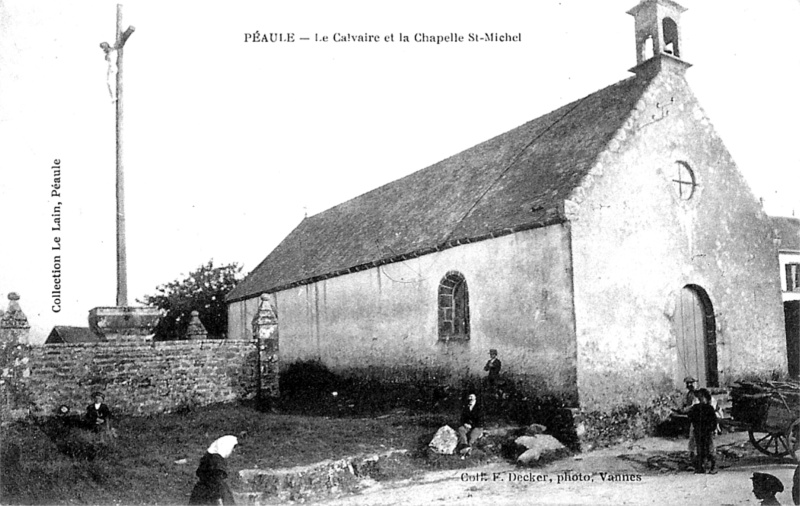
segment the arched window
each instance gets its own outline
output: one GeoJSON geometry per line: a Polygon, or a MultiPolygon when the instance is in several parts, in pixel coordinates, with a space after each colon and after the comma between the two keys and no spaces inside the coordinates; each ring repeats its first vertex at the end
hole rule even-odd
{"type": "Polygon", "coordinates": [[[470,333],[469,312],[469,298],[467,284],[463,274],[451,270],[440,282],[438,292],[438,302],[439,340],[445,341],[456,340],[469,340],[470,333]]]}
{"type": "Polygon", "coordinates": [[[642,54],[640,60],[641,61],[645,61],[651,59],[654,55],[654,49],[653,40],[652,36],[648,35],[644,40],[643,44],[641,47],[642,54]]]}
{"type": "Polygon", "coordinates": [[[664,42],[664,52],[675,56],[676,57],[680,57],[680,53],[678,31],[677,23],[672,19],[666,16],[662,21],[664,42]]]}

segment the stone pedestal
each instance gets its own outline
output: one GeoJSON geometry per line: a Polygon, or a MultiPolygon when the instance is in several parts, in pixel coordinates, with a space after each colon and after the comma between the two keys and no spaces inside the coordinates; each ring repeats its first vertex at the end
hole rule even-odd
{"type": "Polygon", "coordinates": [[[267,294],[261,294],[258,311],[252,322],[253,328],[253,335],[257,342],[259,352],[258,356],[260,383],[258,396],[259,400],[267,404],[279,398],[279,354],[278,321],[277,316],[272,308],[267,294]]]}
{"type": "Polygon", "coordinates": [[[108,341],[152,341],[156,326],[165,313],[161,309],[149,307],[128,307],[98,307],[90,310],[88,319],[90,329],[97,335],[108,341]]]}
{"type": "Polygon", "coordinates": [[[208,338],[208,333],[204,326],[199,318],[199,312],[194,309],[191,313],[191,318],[185,334],[185,339],[190,340],[200,340],[208,338]]]}

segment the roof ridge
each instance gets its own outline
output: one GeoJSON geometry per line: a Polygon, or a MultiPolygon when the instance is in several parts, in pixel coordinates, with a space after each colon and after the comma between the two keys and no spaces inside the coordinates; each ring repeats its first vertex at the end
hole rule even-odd
{"type": "Polygon", "coordinates": [[[512,157],[497,177],[487,185],[485,189],[478,197],[464,214],[454,223],[452,228],[444,238],[444,244],[448,241],[459,226],[472,212],[483,199],[490,190],[503,178],[508,171],[531,145],[551,130],[554,126],[565,118],[584,102],[591,94],[566,105],[545,114],[544,117],[568,106],[572,105],[565,113],[557,118],[545,128],[540,131],[518,150],[517,154],[512,157]]]}
{"type": "MultiPolygon", "coordinates": [[[[387,186],[395,184],[420,172],[440,164],[476,147],[491,141],[512,131],[565,109],[570,109],[553,122],[537,136],[532,141],[537,139],[547,132],[576,108],[587,99],[608,89],[619,85],[627,81],[636,79],[640,76],[632,75],[567,103],[543,113],[536,117],[508,129],[503,132],[483,141],[478,142],[442,159],[411,172],[396,179],[389,181],[318,212],[310,216],[305,216],[301,222],[315,218],[334,209],[341,207],[348,203],[382,189],[387,186]]],[[[530,144],[528,144],[519,152],[520,156],[530,144]]],[[[652,81],[650,76],[649,80],[652,81]]]]}
{"type": "MultiPolygon", "coordinates": [[[[643,79],[643,83],[637,99],[633,106],[621,121],[619,126],[610,137],[603,148],[598,151],[589,165],[589,170],[584,174],[579,183],[574,186],[568,195],[564,200],[574,202],[579,205],[583,198],[578,198],[578,193],[579,189],[586,191],[586,183],[588,178],[596,169],[601,160],[606,153],[617,151],[610,146],[615,142],[620,143],[625,139],[630,137],[630,135],[620,137],[619,132],[627,129],[625,125],[631,120],[631,129],[634,126],[636,117],[640,114],[636,106],[647,93],[649,89],[653,86],[660,73],[660,72],[643,79]]],[[[640,76],[633,76],[627,79],[635,79],[640,76]]],[[[615,84],[623,82],[624,80],[615,84]]]]}

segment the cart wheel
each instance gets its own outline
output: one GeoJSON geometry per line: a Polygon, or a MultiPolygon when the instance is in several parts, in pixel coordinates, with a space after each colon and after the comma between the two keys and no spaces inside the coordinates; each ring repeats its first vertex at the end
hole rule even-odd
{"type": "Polygon", "coordinates": [[[785,437],[788,444],[787,445],[795,462],[800,462],[800,418],[798,418],[789,426],[785,437]]]}
{"type": "Polygon", "coordinates": [[[763,453],[775,457],[783,457],[790,453],[786,438],[786,433],[771,433],[755,432],[749,429],[748,433],[750,441],[754,447],[763,453]]]}

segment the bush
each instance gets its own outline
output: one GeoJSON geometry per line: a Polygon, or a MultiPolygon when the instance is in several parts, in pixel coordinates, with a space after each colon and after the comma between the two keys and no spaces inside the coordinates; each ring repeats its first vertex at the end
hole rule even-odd
{"type": "Polygon", "coordinates": [[[301,361],[290,364],[285,370],[281,370],[279,381],[279,387],[282,395],[289,396],[302,394],[328,392],[336,391],[341,383],[341,380],[324,365],[318,361],[301,361]]]}
{"type": "Polygon", "coordinates": [[[179,279],[157,287],[155,295],[146,295],[137,302],[165,310],[166,314],[156,327],[154,339],[158,341],[183,339],[191,319],[191,312],[195,310],[199,312],[199,317],[207,332],[209,338],[224,338],[227,333],[227,306],[224,298],[234,288],[241,278],[240,274],[242,267],[235,263],[215,267],[212,260],[192,271],[185,279],[179,279]]]}
{"type": "Polygon", "coordinates": [[[546,393],[542,394],[533,393],[530,388],[518,383],[506,382],[498,388],[500,406],[499,411],[502,417],[515,424],[527,426],[533,423],[544,425],[548,433],[569,447],[576,449],[580,443],[575,430],[575,422],[572,413],[563,399],[555,395],[546,393]]]}
{"type": "Polygon", "coordinates": [[[669,417],[672,408],[678,406],[680,394],[676,392],[654,398],[645,404],[632,403],[621,406],[608,411],[596,411],[582,415],[590,428],[586,435],[586,439],[602,445],[611,444],[621,439],[638,439],[652,434],[668,436],[680,434],[686,430],[688,426],[669,417]]]}
{"type": "Polygon", "coordinates": [[[390,376],[383,378],[369,378],[357,373],[337,374],[331,371],[320,361],[296,361],[281,371],[280,380],[281,399],[280,406],[284,410],[306,413],[314,412],[337,416],[374,414],[400,408],[421,412],[446,410],[452,412],[457,412],[459,408],[459,390],[450,386],[441,384],[434,379],[425,377],[413,379],[409,376],[399,375],[393,381],[390,376]]]}

